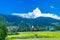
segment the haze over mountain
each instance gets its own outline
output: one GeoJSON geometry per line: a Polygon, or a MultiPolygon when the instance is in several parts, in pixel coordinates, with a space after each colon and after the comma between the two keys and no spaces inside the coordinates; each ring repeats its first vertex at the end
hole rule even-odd
{"type": "Polygon", "coordinates": [[[33,10],[33,12],[23,13],[12,13],[12,15],[19,16],[25,18],[33,18],[44,17],[48,17],[60,20],[60,16],[50,13],[42,13],[39,8],[35,8],[37,9],[33,10]]]}

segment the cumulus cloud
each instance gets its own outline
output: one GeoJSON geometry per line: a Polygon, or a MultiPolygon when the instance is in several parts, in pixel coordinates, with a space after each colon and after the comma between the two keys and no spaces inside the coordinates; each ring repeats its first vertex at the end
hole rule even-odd
{"type": "Polygon", "coordinates": [[[33,12],[23,13],[12,13],[12,15],[21,16],[19,17],[28,18],[32,18],[43,17],[48,17],[60,20],[60,17],[54,14],[48,13],[42,13],[39,8],[35,8],[37,9],[33,10],[33,12]]]}

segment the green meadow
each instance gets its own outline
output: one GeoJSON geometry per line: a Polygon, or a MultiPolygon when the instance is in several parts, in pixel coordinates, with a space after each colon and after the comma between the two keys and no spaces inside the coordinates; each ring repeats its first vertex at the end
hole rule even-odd
{"type": "Polygon", "coordinates": [[[34,38],[32,39],[7,39],[10,40],[60,40],[60,38],[34,38]]]}
{"type": "Polygon", "coordinates": [[[18,32],[18,34],[16,35],[8,35],[6,38],[6,39],[11,40],[49,40],[47,39],[52,40],[59,40],[60,38],[60,32],[52,31],[39,31],[37,32],[18,32]]]}

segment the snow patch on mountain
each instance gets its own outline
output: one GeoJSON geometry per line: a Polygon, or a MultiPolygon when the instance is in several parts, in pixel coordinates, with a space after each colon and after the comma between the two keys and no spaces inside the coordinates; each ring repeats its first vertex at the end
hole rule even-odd
{"type": "Polygon", "coordinates": [[[32,18],[43,17],[48,17],[60,20],[60,16],[54,15],[56,14],[46,13],[42,13],[39,8],[35,8],[37,9],[33,10],[33,12],[23,13],[12,13],[12,15],[21,16],[19,17],[28,18],[32,18]]]}

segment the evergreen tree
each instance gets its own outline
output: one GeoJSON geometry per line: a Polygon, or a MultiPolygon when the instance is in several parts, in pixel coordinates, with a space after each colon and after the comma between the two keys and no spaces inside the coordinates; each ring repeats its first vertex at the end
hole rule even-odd
{"type": "Polygon", "coordinates": [[[5,39],[7,35],[7,27],[5,19],[3,16],[0,16],[0,40],[5,40],[5,39]]]}

